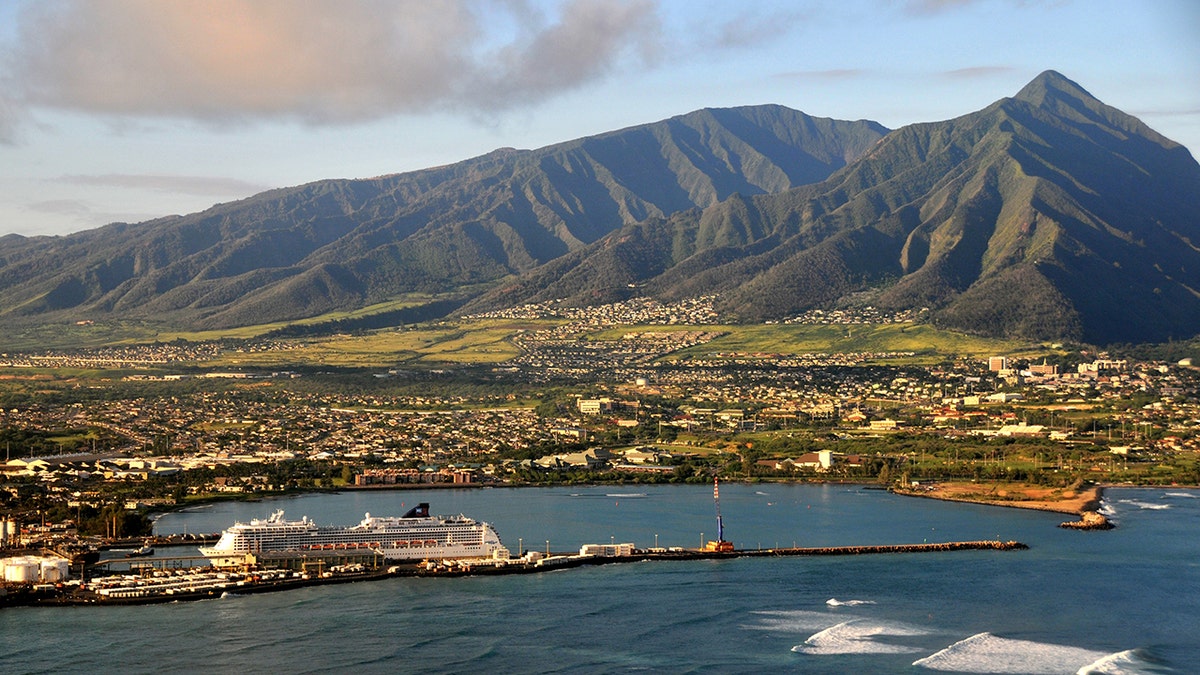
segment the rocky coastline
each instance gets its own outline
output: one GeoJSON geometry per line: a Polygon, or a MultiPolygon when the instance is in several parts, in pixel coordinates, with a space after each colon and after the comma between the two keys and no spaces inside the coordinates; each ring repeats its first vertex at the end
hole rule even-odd
{"type": "Polygon", "coordinates": [[[1116,526],[1102,514],[1097,511],[1092,510],[1080,512],[1080,520],[1070,521],[1065,521],[1058,526],[1066,529],[1085,530],[1108,530],[1112,529],[1116,526]]]}

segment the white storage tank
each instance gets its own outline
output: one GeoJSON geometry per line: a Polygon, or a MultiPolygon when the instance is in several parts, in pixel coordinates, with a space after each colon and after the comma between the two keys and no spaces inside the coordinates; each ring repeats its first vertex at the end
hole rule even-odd
{"type": "Polygon", "coordinates": [[[4,566],[4,581],[14,583],[35,583],[39,580],[40,570],[40,565],[36,560],[32,560],[28,558],[20,557],[22,558],[11,558],[6,560],[4,566]]]}
{"type": "Polygon", "coordinates": [[[45,583],[56,583],[66,580],[69,576],[69,564],[66,560],[54,558],[42,558],[40,568],[41,581],[45,583]]]}

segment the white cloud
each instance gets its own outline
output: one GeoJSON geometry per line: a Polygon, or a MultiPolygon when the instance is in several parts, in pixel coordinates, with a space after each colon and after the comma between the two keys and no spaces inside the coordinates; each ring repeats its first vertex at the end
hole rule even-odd
{"type": "Polygon", "coordinates": [[[762,11],[750,10],[741,13],[721,25],[715,38],[715,43],[721,47],[732,48],[757,46],[764,42],[779,38],[792,32],[809,15],[796,11],[762,11]]]}
{"type": "Polygon", "coordinates": [[[943,75],[948,78],[955,79],[969,79],[986,78],[996,76],[1007,75],[1011,73],[1018,72],[1019,69],[1014,66],[1008,65],[987,65],[983,66],[966,67],[945,71],[943,75]]]}
{"type": "MultiPolygon", "coordinates": [[[[269,119],[296,119],[315,124],[351,123],[399,114],[458,108],[484,113],[531,103],[600,78],[620,65],[642,65],[650,60],[659,37],[658,8],[653,0],[567,0],[544,13],[527,0],[212,0],[201,2],[157,0],[54,0],[29,4],[21,14],[17,36],[0,61],[0,81],[8,81],[12,99],[26,106],[39,106],[119,117],[171,117],[223,123],[269,119]]],[[[0,140],[15,126],[17,115],[0,99],[0,140]]]]}

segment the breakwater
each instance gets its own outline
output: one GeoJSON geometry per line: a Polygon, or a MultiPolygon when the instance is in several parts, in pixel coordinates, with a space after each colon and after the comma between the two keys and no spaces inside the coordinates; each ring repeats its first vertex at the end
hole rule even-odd
{"type": "Polygon", "coordinates": [[[131,575],[121,577],[121,593],[106,591],[115,587],[100,576],[90,584],[49,586],[13,589],[0,597],[0,605],[87,605],[92,606],[146,604],[208,599],[225,594],[252,594],[282,591],[316,585],[337,584],[401,577],[454,577],[487,575],[536,574],[548,571],[588,566],[650,561],[679,561],[714,560],[750,557],[838,556],[889,554],[939,553],[972,550],[1009,551],[1027,549],[1028,545],[1015,541],[974,541],[884,545],[864,545],[821,547],[797,547],[711,551],[700,549],[636,549],[629,555],[589,555],[564,553],[504,560],[487,559],[425,562],[395,565],[385,568],[365,569],[358,565],[344,572],[332,571],[316,574],[279,570],[224,573],[178,570],[164,579],[140,579],[131,575]]]}
{"type": "Polygon", "coordinates": [[[591,556],[560,554],[550,556],[535,562],[511,561],[503,565],[442,565],[414,570],[413,576],[445,576],[450,575],[535,573],[549,569],[645,561],[671,561],[712,560],[751,557],[837,556],[928,553],[976,550],[1010,551],[1027,549],[1028,545],[1015,541],[982,540],[976,541],[881,545],[862,545],[823,547],[793,547],[757,549],[736,549],[732,551],[709,551],[700,549],[648,550],[637,549],[631,555],[611,556],[591,556]]]}
{"type": "Polygon", "coordinates": [[[848,546],[808,548],[789,548],[760,550],[751,550],[736,552],[743,556],[760,555],[805,555],[809,556],[828,555],[853,555],[899,553],[926,553],[971,550],[1021,550],[1029,548],[1025,544],[1015,541],[982,540],[978,541],[927,543],[915,544],[848,546]]]}

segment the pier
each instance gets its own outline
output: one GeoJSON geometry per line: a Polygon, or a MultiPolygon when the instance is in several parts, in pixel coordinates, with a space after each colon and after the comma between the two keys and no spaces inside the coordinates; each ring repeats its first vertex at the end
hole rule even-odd
{"type": "Polygon", "coordinates": [[[750,557],[841,556],[888,554],[942,553],[973,550],[990,551],[1011,551],[1027,549],[1028,545],[1015,541],[984,540],[976,541],[909,544],[769,548],[724,550],[692,549],[628,549],[632,553],[601,555],[578,553],[555,553],[511,559],[502,558],[427,561],[388,565],[378,556],[364,556],[352,561],[343,556],[323,558],[284,552],[249,558],[243,568],[218,570],[210,566],[182,568],[189,563],[209,562],[206,557],[182,556],[160,559],[116,560],[107,562],[133,563],[139,575],[94,576],[84,584],[41,585],[12,590],[0,597],[0,605],[83,605],[146,604],[214,598],[224,594],[252,594],[281,591],[315,585],[348,583],[402,577],[452,577],[538,573],[578,567],[647,561],[678,561],[715,560],[750,557]]]}
{"type": "Polygon", "coordinates": [[[702,549],[636,549],[631,555],[609,556],[591,556],[556,553],[532,563],[517,560],[507,561],[503,564],[496,564],[491,561],[482,561],[478,564],[446,564],[397,572],[396,576],[464,576],[475,575],[535,573],[552,569],[646,561],[674,561],[713,560],[752,557],[841,556],[884,554],[938,553],[974,550],[1012,551],[1029,549],[1027,545],[1016,541],[983,540],[979,541],[884,545],[863,545],[824,547],[799,547],[744,549],[718,551],[702,549]]]}

